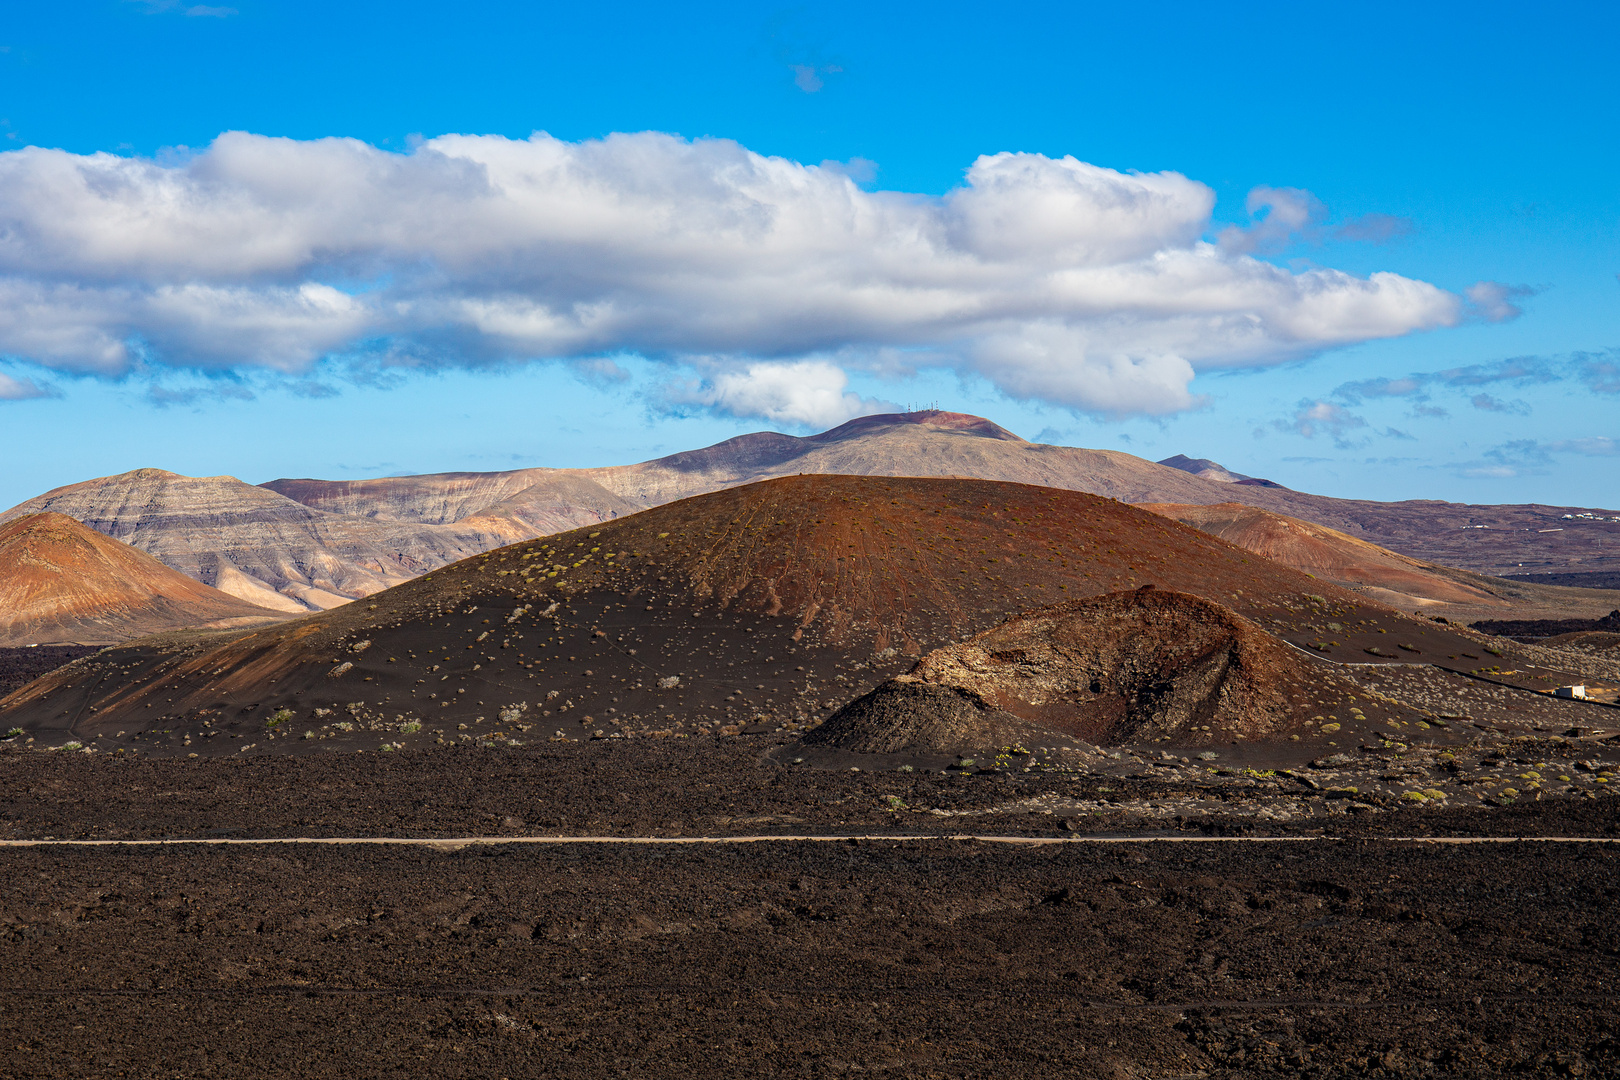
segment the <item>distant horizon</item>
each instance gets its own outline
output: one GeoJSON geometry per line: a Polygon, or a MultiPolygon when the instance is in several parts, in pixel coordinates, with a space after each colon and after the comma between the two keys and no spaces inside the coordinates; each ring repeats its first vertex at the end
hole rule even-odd
{"type": "MultiPolygon", "coordinates": [[[[7,513],[30,500],[62,487],[148,470],[191,478],[228,477],[256,487],[263,487],[279,481],[314,480],[335,482],[376,480],[444,475],[515,472],[531,469],[559,470],[617,468],[646,463],[687,452],[708,449],[734,439],[755,434],[774,434],[809,439],[861,421],[914,416],[935,412],[987,422],[1009,432],[1025,443],[1084,450],[1108,450],[1100,447],[1072,446],[1026,438],[989,417],[930,407],[894,413],[874,413],[852,418],[824,431],[800,435],[763,428],[743,432],[700,446],[687,447],[635,461],[606,464],[570,466],[518,466],[511,469],[474,470],[458,469],[439,469],[420,472],[338,476],[298,476],[284,474],[260,480],[246,479],[231,473],[185,473],[153,466],[142,466],[78,480],[38,491],[0,507],[0,514],[7,513]]],[[[1416,498],[1371,500],[1381,502],[1432,501],[1463,505],[1539,505],[1565,510],[1620,513],[1617,509],[1591,505],[1529,501],[1515,504],[1462,503],[1456,500],[1416,498]]],[[[1277,484],[1270,478],[1245,474],[1221,461],[1179,453],[1160,459],[1145,458],[1125,450],[1112,450],[1149,463],[1176,469],[1165,462],[1181,458],[1194,462],[1207,462],[1249,480],[1277,484]]],[[[1328,493],[1278,485],[1300,493],[1338,498],[1328,493]]]]}

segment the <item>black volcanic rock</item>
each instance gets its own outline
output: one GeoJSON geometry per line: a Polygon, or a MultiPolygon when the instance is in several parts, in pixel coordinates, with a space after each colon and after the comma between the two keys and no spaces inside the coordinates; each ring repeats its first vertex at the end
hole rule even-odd
{"type": "Polygon", "coordinates": [[[1620,608],[1606,616],[1593,620],[1573,619],[1551,620],[1483,620],[1472,623],[1470,628],[1486,633],[1528,642],[1556,636],[1584,632],[1620,632],[1620,608]]]}

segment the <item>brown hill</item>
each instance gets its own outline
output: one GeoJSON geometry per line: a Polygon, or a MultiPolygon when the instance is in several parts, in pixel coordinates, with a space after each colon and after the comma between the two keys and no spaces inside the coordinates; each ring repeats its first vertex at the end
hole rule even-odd
{"type": "Polygon", "coordinates": [[[107,644],[182,627],[209,625],[257,625],[286,617],[215,590],[169,568],[144,553],[106,537],[61,514],[42,513],[16,519],[0,526],[0,647],[58,643],[107,644]]]}
{"type": "Polygon", "coordinates": [[[1432,564],[1461,568],[1488,575],[1512,575],[1559,570],[1600,572],[1620,564],[1620,515],[1616,511],[1540,504],[1478,505],[1426,500],[1391,502],[1339,499],[1284,490],[1276,491],[1229,484],[1225,501],[1239,501],[1318,523],[1432,564]]]}
{"type": "Polygon", "coordinates": [[[497,535],[541,536],[596,524],[638,512],[642,507],[616,495],[586,477],[565,475],[531,485],[469,517],[462,518],[457,524],[464,528],[478,528],[497,535]]]}
{"type": "MultiPolygon", "coordinates": [[[[1486,588],[1454,579],[1458,572],[1427,564],[1326,527],[1239,503],[1207,505],[1144,504],[1143,508],[1208,532],[1255,553],[1337,583],[1379,590],[1378,598],[1393,605],[1473,603],[1501,602],[1486,588]]],[[[1480,575],[1467,575],[1483,583],[1480,575]]]]}
{"type": "Polygon", "coordinates": [[[534,527],[536,535],[588,525],[646,507],[626,501],[588,477],[583,470],[529,469],[490,473],[463,472],[347,481],[284,478],[260,486],[308,506],[342,516],[379,522],[405,522],[431,525],[448,524],[510,513],[515,517],[531,517],[524,527],[534,527]]]}
{"type": "Polygon", "coordinates": [[[155,469],[143,469],[55,489],[0,514],[0,523],[42,512],[65,514],[104,535],[126,542],[191,578],[259,606],[296,613],[329,608],[374,593],[436,567],[531,534],[526,530],[504,531],[490,524],[440,527],[358,521],[318,510],[229,476],[195,478],[155,469]]]}
{"type": "Polygon", "coordinates": [[[1158,464],[1177,469],[1210,481],[1223,483],[1280,488],[1281,486],[1271,481],[1236,473],[1209,459],[1195,459],[1184,455],[1178,454],[1171,457],[1159,460],[1158,464]]]}
{"type": "Polygon", "coordinates": [[[1613,593],[1603,590],[1551,587],[1493,577],[1417,560],[1321,525],[1238,503],[1207,505],[1142,504],[1144,508],[1204,531],[1262,556],[1353,589],[1380,602],[1407,610],[1420,609],[1465,622],[1513,612],[1599,610],[1614,603],[1613,593]]]}
{"type": "Polygon", "coordinates": [[[1148,587],[1074,600],[1014,616],[995,628],[928,654],[915,668],[845,706],[804,738],[804,744],[870,754],[988,752],[1021,742],[1037,745],[1082,740],[1104,745],[1168,741],[1182,745],[1272,738],[1310,730],[1307,721],[1324,694],[1336,701],[1354,700],[1356,687],[1225,606],[1193,595],[1148,587]]]}
{"type": "MultiPolygon", "coordinates": [[[[1381,618],[1442,649],[1449,631],[1402,617],[1193,529],[1118,502],[1076,492],[975,480],[794,476],[692,498],[588,529],[523,543],[455,564],[352,605],[252,633],[143,642],[80,661],[5,699],[5,722],[92,734],[143,732],[141,745],[219,732],[269,740],[264,718],[335,739],[338,720],[356,727],[350,741],[434,737],[456,740],[494,733],[525,738],[729,730],[762,717],[791,725],[810,724],[930,651],[1032,608],[1149,583],[1215,600],[1296,643],[1311,644],[1325,619],[1362,610],[1354,631],[1373,635],[1381,618]]],[[[1360,646],[1391,639],[1343,634],[1320,649],[1344,649],[1365,662],[1360,646]]],[[[238,747],[210,734],[214,751],[238,747]]]]}

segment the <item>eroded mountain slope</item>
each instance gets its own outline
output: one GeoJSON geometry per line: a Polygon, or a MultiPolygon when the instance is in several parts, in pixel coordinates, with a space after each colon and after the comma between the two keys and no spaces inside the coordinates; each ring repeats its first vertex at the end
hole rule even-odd
{"type": "Polygon", "coordinates": [[[0,522],[43,512],[62,513],[97,532],[141,550],[187,576],[256,605],[294,613],[326,609],[381,590],[428,570],[525,536],[527,532],[502,531],[503,525],[434,526],[360,521],[315,509],[229,476],[195,478],[155,469],[143,469],[55,489],[3,513],[0,522]]]}
{"type": "Polygon", "coordinates": [[[265,486],[315,507],[382,520],[447,523],[483,515],[510,498],[552,506],[547,520],[578,526],[719,488],[800,473],[981,478],[1086,491],[1129,502],[1199,505],[1235,502],[1314,523],[1419,560],[1491,574],[1564,568],[1600,570],[1614,562],[1620,534],[1620,513],[1551,506],[1475,506],[1430,500],[1383,502],[1317,496],[1223,470],[1196,475],[1184,468],[1215,464],[1177,456],[1178,468],[1118,452],[1031,443],[983,418],[940,410],[861,417],[829,431],[803,439],[770,431],[748,434],[708,447],[632,465],[572,470],[531,469],[497,473],[461,473],[355,481],[277,480],[265,486]]]}
{"type": "Polygon", "coordinates": [[[109,644],[183,627],[260,625],[287,617],[283,614],[254,605],[209,587],[166,566],[141,551],[97,533],[63,514],[45,513],[16,518],[0,526],[0,647],[69,643],[88,645],[109,644]]]}

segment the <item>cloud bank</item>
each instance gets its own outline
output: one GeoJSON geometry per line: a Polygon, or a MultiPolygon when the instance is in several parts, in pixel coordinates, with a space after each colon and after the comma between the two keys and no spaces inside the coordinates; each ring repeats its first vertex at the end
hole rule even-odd
{"type": "MultiPolygon", "coordinates": [[[[1228,226],[1220,231],[1218,241],[1223,250],[1235,253],[1279,254],[1296,244],[1319,244],[1329,239],[1378,244],[1387,244],[1410,235],[1415,229],[1410,219],[1376,213],[1340,222],[1337,226],[1327,226],[1328,208],[1309,191],[1292,188],[1275,188],[1263,185],[1250,190],[1245,205],[1251,220],[1249,227],[1228,226]]],[[[1522,313],[1518,308],[1503,305],[1510,296],[1532,295],[1534,290],[1483,281],[1470,288],[1469,295],[1481,309],[1484,318],[1510,319],[1522,313]],[[1473,292],[1485,289],[1488,303],[1481,305],[1473,292]]]]}
{"type": "MultiPolygon", "coordinates": [[[[1591,395],[1620,395],[1620,348],[1546,356],[1522,356],[1429,372],[1416,372],[1395,378],[1381,377],[1342,383],[1327,398],[1302,400],[1290,418],[1270,420],[1269,429],[1310,438],[1328,435],[1341,450],[1365,445],[1373,431],[1366,418],[1350,409],[1379,403],[1405,402],[1415,420],[1450,417],[1449,409],[1432,403],[1435,394],[1446,394],[1480,412],[1502,416],[1530,416],[1533,406],[1523,399],[1498,397],[1485,388],[1525,389],[1580,384],[1591,395]]],[[[1532,439],[1507,440],[1483,452],[1480,459],[1450,463],[1459,475],[1478,478],[1508,478],[1545,472],[1554,464],[1554,455],[1616,456],[1617,441],[1605,436],[1543,442],[1532,439]]],[[[1380,433],[1386,437],[1411,440],[1414,436],[1389,426],[1380,433]]],[[[1255,428],[1256,437],[1267,434],[1264,426],[1255,428]]]]}
{"type": "MultiPolygon", "coordinates": [[[[1351,404],[1359,404],[1366,400],[1385,398],[1405,398],[1420,402],[1429,400],[1433,391],[1451,390],[1466,393],[1483,387],[1504,385],[1519,388],[1570,382],[1580,382],[1591,392],[1601,394],[1620,394],[1620,348],[1598,351],[1586,351],[1554,356],[1523,356],[1430,372],[1419,372],[1396,378],[1377,378],[1343,383],[1332,392],[1334,397],[1351,404]]],[[[1475,407],[1490,410],[1497,401],[1487,393],[1475,393],[1471,400],[1475,407]]]]}
{"type": "Polygon", "coordinates": [[[861,189],[845,169],[758,155],[733,142],[642,132],[571,144],[551,137],[441,136],[400,155],[347,138],[300,141],[231,132],[198,153],[157,160],[29,148],[0,154],[0,354],[60,370],[118,377],[138,364],[217,370],[263,368],[300,373],[325,356],[361,356],[396,365],[469,366],[634,353],[699,369],[704,378],[688,393],[718,409],[813,422],[863,404],[830,375],[907,350],[1020,397],[1102,414],[1167,414],[1199,404],[1187,385],[1200,370],[1275,364],[1338,346],[1453,325],[1477,311],[1511,315],[1509,292],[1465,298],[1395,273],[1291,272],[1253,257],[1320,215],[1301,192],[1265,189],[1260,232],[1210,242],[1212,190],[1178,173],[1127,174],[1065,158],[1005,152],[973,161],[961,186],[940,197],[861,189]]]}

